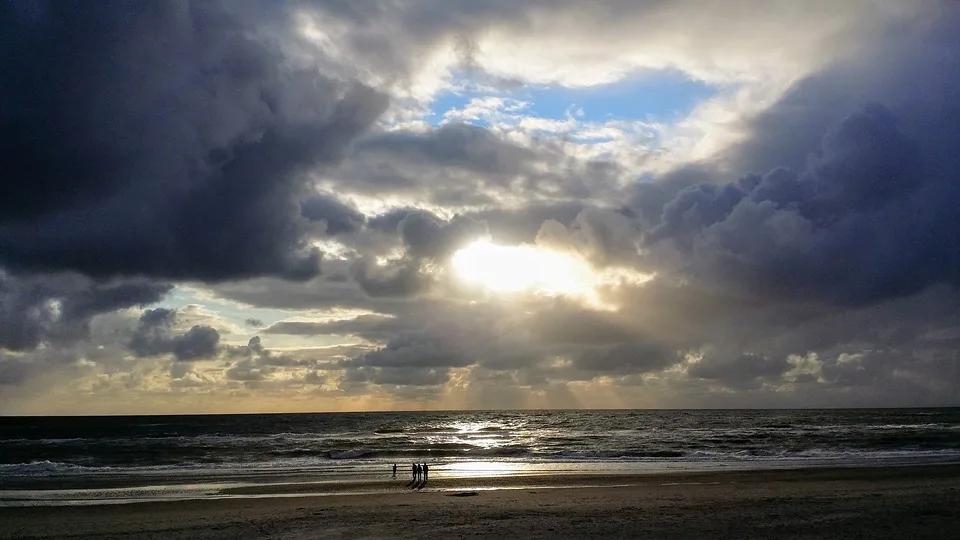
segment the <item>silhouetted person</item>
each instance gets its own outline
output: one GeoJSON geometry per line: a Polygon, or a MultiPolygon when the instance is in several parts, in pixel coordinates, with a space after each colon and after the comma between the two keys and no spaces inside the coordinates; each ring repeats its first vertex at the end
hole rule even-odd
{"type": "Polygon", "coordinates": [[[428,477],[428,466],[425,462],[422,466],[423,479],[424,483],[427,481],[428,477]]]}
{"type": "Polygon", "coordinates": [[[411,467],[412,477],[412,481],[415,482],[417,481],[418,473],[416,464],[412,464],[411,467]]]}
{"type": "Polygon", "coordinates": [[[395,462],[392,467],[392,476],[395,478],[397,475],[397,465],[395,462]]]}
{"type": "Polygon", "coordinates": [[[422,469],[420,464],[415,464],[415,479],[418,483],[421,478],[422,476],[422,469]]]}

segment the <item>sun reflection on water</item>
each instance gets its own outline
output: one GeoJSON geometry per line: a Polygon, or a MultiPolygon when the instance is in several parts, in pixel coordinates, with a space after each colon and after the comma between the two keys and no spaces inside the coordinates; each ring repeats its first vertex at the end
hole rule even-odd
{"type": "Polygon", "coordinates": [[[442,468],[446,476],[466,478],[500,476],[513,476],[532,473],[534,470],[529,463],[511,462],[483,461],[466,461],[445,464],[442,468]]]}

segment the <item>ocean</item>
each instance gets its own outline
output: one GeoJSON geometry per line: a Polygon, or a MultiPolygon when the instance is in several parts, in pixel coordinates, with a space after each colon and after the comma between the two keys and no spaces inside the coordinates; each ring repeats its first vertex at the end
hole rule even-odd
{"type": "Polygon", "coordinates": [[[407,476],[412,462],[429,462],[433,478],[523,475],[605,474],[774,468],[880,466],[960,462],[960,409],[557,411],[405,412],[227,415],[70,417],[0,417],[0,505],[68,504],[213,497],[224,487],[299,482],[371,483],[388,475],[395,462],[407,476]]]}

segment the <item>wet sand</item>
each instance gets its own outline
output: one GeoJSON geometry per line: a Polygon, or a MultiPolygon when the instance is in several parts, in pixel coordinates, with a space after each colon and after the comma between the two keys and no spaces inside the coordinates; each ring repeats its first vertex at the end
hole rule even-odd
{"type": "Polygon", "coordinates": [[[404,479],[383,484],[386,492],[341,494],[324,484],[325,495],[317,496],[318,484],[246,487],[223,492],[228,497],[270,495],[266,497],[74,507],[0,508],[0,538],[165,538],[198,540],[228,538],[479,538],[483,537],[532,538],[789,538],[800,539],[833,538],[944,539],[960,536],[960,465],[871,469],[847,469],[653,475],[569,476],[550,478],[434,479],[422,491],[408,490],[404,479]]]}

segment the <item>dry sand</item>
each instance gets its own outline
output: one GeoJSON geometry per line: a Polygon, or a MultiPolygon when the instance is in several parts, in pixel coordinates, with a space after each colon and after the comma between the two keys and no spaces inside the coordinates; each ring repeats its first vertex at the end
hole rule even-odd
{"type": "Polygon", "coordinates": [[[450,481],[437,480],[421,492],[405,490],[401,480],[392,484],[392,493],[310,496],[294,495],[309,489],[296,486],[269,489],[289,496],[77,507],[0,508],[0,538],[132,538],[136,539],[341,538],[468,538],[489,537],[518,538],[656,538],[685,539],[743,538],[960,539],[960,466],[918,467],[630,476],[539,478],[512,478],[481,482],[499,488],[459,497],[461,487],[450,481]]]}

